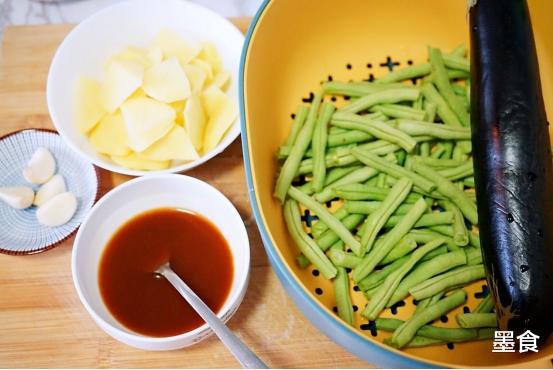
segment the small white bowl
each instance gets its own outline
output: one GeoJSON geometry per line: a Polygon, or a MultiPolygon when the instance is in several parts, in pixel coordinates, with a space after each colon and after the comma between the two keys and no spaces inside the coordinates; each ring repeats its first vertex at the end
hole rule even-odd
{"type": "Polygon", "coordinates": [[[240,132],[240,126],[237,119],[224,138],[215,148],[194,161],[159,171],[142,171],[129,169],[116,164],[107,157],[96,153],[84,135],[77,129],[74,118],[76,83],[81,75],[101,80],[103,66],[109,57],[129,46],[146,47],[159,31],[165,28],[172,29],[188,41],[195,43],[210,41],[215,45],[220,55],[224,66],[231,74],[231,83],[227,93],[238,103],[238,88],[240,56],[244,38],[243,34],[230,22],[207,8],[182,0],[133,0],[115,4],[96,13],[84,20],[69,33],[58,48],[50,66],[47,83],[47,102],[50,115],[57,130],[72,149],[82,154],[98,166],[111,171],[134,176],[148,175],[154,173],[173,173],[185,171],[201,164],[220,153],[237,138],[240,132]]]}
{"type": "Polygon", "coordinates": [[[88,312],[99,326],[113,338],[131,346],[147,350],[168,350],[182,348],[196,343],[213,333],[206,324],[180,335],[160,338],[141,335],[131,331],[118,322],[109,312],[103,301],[99,290],[98,277],[99,262],[104,248],[112,236],[121,225],[134,216],[147,210],[165,207],[175,207],[189,210],[204,216],[213,222],[222,233],[230,246],[234,265],[234,275],[230,293],[217,316],[225,322],[234,314],[241,302],[245,293],[249,277],[250,255],[248,236],[243,221],[234,206],[225,196],[212,186],[197,179],[182,175],[165,174],[136,178],[110,191],[93,207],[87,219],[81,226],[76,237],[72,253],[72,274],[75,287],[79,297],[88,312]]]}

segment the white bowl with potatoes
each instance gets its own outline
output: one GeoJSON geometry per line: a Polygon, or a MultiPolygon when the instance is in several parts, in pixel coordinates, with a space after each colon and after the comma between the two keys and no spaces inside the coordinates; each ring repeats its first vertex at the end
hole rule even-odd
{"type": "Polygon", "coordinates": [[[98,12],[77,25],[61,43],[52,61],[47,79],[47,100],[49,112],[55,127],[67,144],[99,167],[115,172],[135,176],[157,173],[174,173],[188,170],[210,159],[221,152],[236,139],[240,132],[238,120],[238,74],[243,35],[232,23],[204,7],[182,0],[135,0],[119,3],[98,12]]]}

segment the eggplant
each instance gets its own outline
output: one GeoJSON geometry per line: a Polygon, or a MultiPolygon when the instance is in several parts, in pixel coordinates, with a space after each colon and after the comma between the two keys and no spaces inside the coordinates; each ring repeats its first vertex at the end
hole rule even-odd
{"type": "Polygon", "coordinates": [[[544,342],[553,330],[553,176],[548,124],[541,89],[539,71],[529,11],[525,0],[477,0],[470,10],[471,58],[471,118],[473,151],[480,235],[484,261],[488,274],[488,281],[494,295],[500,328],[513,331],[518,335],[528,330],[540,337],[540,342],[544,342]]]}

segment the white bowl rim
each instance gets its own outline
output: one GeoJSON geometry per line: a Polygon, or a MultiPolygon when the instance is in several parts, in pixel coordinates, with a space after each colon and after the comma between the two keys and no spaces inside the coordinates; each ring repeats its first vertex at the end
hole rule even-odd
{"type": "MultiPolygon", "coordinates": [[[[79,228],[73,244],[71,260],[71,268],[73,284],[81,302],[89,314],[100,327],[115,339],[125,343],[132,342],[146,344],[169,344],[177,342],[184,339],[192,339],[206,330],[211,330],[208,324],[206,323],[190,331],[175,336],[163,337],[151,337],[123,330],[111,324],[98,315],[89,303],[81,289],[79,282],[79,273],[76,267],[77,252],[82,244],[81,239],[83,232],[92,216],[106,202],[128,188],[142,182],[160,180],[177,181],[181,180],[194,182],[206,187],[207,191],[215,192],[222,196],[233,213],[240,219],[243,227],[239,229],[248,245],[245,249],[246,270],[241,281],[238,281],[238,285],[236,289],[231,289],[221,309],[215,316],[225,321],[229,320],[243,300],[249,279],[251,264],[251,256],[249,244],[249,239],[246,228],[234,204],[222,193],[216,188],[210,184],[190,176],[179,174],[158,174],[154,175],[134,178],[114,188],[107,193],[93,206],[86,219],[79,228]],[[230,302],[233,292],[238,292],[234,300],[230,302]],[[120,336],[125,340],[118,339],[120,336]],[[108,331],[103,328],[110,328],[108,331]],[[228,315],[229,312],[233,314],[228,315]]],[[[236,273],[234,279],[238,278],[236,273]]]]}
{"type": "MultiPolygon", "coordinates": [[[[67,145],[73,150],[91,161],[94,165],[113,172],[131,176],[147,176],[155,174],[161,174],[178,173],[186,171],[196,167],[206,162],[219,154],[229,147],[236,139],[240,135],[241,129],[238,116],[221,142],[213,149],[196,160],[162,170],[138,170],[130,169],[102,159],[99,155],[93,157],[82,151],[80,147],[69,140],[68,136],[61,125],[58,125],[59,120],[51,99],[53,80],[52,72],[57,64],[63,50],[67,47],[67,43],[78,36],[84,26],[116,8],[128,6],[131,3],[136,6],[135,0],[126,0],[106,7],[98,11],[86,18],[74,27],[65,37],[58,47],[55,53],[49,68],[47,79],[46,94],[48,111],[54,126],[67,145]]],[[[200,9],[219,19],[220,21],[229,25],[233,28],[245,39],[243,34],[231,21],[208,8],[186,0],[161,0],[174,2],[175,1],[184,2],[193,8],[200,9]]]]}

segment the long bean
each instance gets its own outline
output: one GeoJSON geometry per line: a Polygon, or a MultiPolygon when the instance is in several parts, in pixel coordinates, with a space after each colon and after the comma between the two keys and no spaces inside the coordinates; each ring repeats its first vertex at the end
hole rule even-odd
{"type": "Polygon", "coordinates": [[[442,291],[431,297],[427,298],[426,298],[420,301],[419,302],[416,309],[416,312],[421,312],[419,311],[423,309],[438,302],[445,294],[445,291],[442,291]]]}
{"type": "Polygon", "coordinates": [[[356,113],[363,111],[374,105],[385,103],[398,103],[404,101],[413,101],[417,99],[421,91],[410,88],[400,87],[401,88],[389,89],[377,92],[361,97],[355,101],[339,109],[339,111],[345,112],[356,113]]]}
{"type": "MultiPolygon", "coordinates": [[[[336,134],[329,134],[328,139],[328,147],[334,147],[349,144],[355,143],[364,142],[374,139],[372,135],[367,132],[358,130],[348,130],[344,132],[336,134]]],[[[332,127],[337,127],[336,125],[332,127]]]]}
{"type": "Polygon", "coordinates": [[[312,105],[305,123],[301,129],[289,155],[285,161],[282,167],[276,183],[274,195],[282,202],[284,202],[287,193],[295,176],[300,165],[301,160],[311,141],[312,135],[315,127],[318,110],[321,102],[322,96],[322,92],[317,92],[313,100],[312,105]]]}
{"type": "Polygon", "coordinates": [[[428,157],[416,156],[418,157],[415,157],[418,161],[428,166],[435,168],[446,168],[457,167],[462,165],[466,162],[457,161],[459,160],[448,159],[444,159],[428,157]]]}
{"type": "Polygon", "coordinates": [[[433,102],[437,107],[437,114],[443,121],[447,125],[461,127],[463,126],[455,114],[444,99],[439,93],[431,82],[424,82],[421,87],[421,91],[425,98],[429,101],[433,102]]]}
{"type": "Polygon", "coordinates": [[[492,294],[488,294],[478,305],[473,311],[475,313],[491,313],[494,308],[494,302],[492,294]]]}
{"type": "Polygon", "coordinates": [[[419,300],[429,297],[443,290],[464,284],[467,284],[471,282],[485,277],[485,273],[483,265],[479,265],[460,267],[436,276],[421,283],[409,289],[410,294],[416,299],[419,300]]]}
{"type": "Polygon", "coordinates": [[[376,80],[376,84],[386,84],[410,79],[417,78],[427,75],[431,72],[431,68],[430,64],[426,63],[417,64],[402,68],[391,72],[381,77],[376,80]]]}
{"type": "Polygon", "coordinates": [[[290,133],[283,147],[284,148],[291,148],[294,144],[301,129],[305,121],[309,111],[308,107],[304,105],[300,105],[297,110],[295,114],[293,123],[291,128],[290,133]]]}
{"type": "Polygon", "coordinates": [[[465,328],[470,328],[493,327],[497,327],[497,319],[495,313],[464,313],[456,315],[456,320],[460,327],[465,328]]]}
{"type": "MultiPolygon", "coordinates": [[[[359,165],[352,165],[354,166],[338,167],[334,168],[330,169],[330,170],[325,178],[325,186],[331,185],[336,181],[342,178],[352,172],[363,167],[359,165]]],[[[309,181],[297,188],[308,195],[312,195],[314,192],[313,185],[311,181],[309,181]]]]}
{"type": "Polygon", "coordinates": [[[363,261],[352,271],[352,277],[355,282],[358,282],[371,273],[380,262],[391,250],[400,239],[405,236],[417,221],[427,209],[427,205],[424,198],[420,198],[403,218],[398,223],[383,239],[382,244],[377,248],[372,249],[363,259],[363,261]]]}
{"type": "Polygon", "coordinates": [[[350,268],[354,268],[361,262],[361,258],[354,254],[346,252],[342,250],[335,250],[331,248],[329,252],[328,251],[328,256],[335,266],[339,267],[350,268]]]}
{"type": "MultiPolygon", "coordinates": [[[[382,202],[378,201],[346,201],[344,204],[345,209],[350,213],[369,214],[373,212],[381,206],[382,202]]],[[[410,204],[401,204],[394,213],[392,217],[395,215],[399,216],[405,214],[413,206],[410,204]]]]}
{"type": "MultiPolygon", "coordinates": [[[[340,237],[334,230],[330,229],[325,231],[320,237],[317,241],[320,248],[324,251],[331,247],[336,242],[341,239],[340,237]]],[[[351,214],[342,219],[342,225],[349,231],[353,230],[364,220],[365,216],[358,214],[351,214]]]]}
{"type": "MultiPolygon", "coordinates": [[[[387,188],[381,188],[365,184],[352,183],[349,184],[334,186],[332,196],[336,195],[346,200],[377,200],[381,201],[384,200],[391,190],[387,188]]],[[[422,196],[415,193],[411,193],[405,198],[405,203],[414,203],[422,196]]]]}
{"type": "Polygon", "coordinates": [[[422,246],[413,252],[407,262],[387,277],[384,281],[363,312],[362,315],[370,320],[375,320],[384,308],[403,278],[424,255],[444,243],[444,239],[437,239],[422,246]]]}
{"type": "MultiPolygon", "coordinates": [[[[451,224],[454,219],[454,214],[451,212],[435,212],[422,215],[420,219],[415,223],[414,228],[431,227],[440,225],[451,224]]],[[[387,221],[384,226],[384,228],[390,228],[396,225],[400,220],[401,216],[391,216],[387,221]]]]}
{"type": "Polygon", "coordinates": [[[462,127],[457,127],[420,121],[405,119],[397,119],[394,125],[397,129],[411,136],[420,136],[425,135],[446,140],[451,140],[470,139],[471,135],[470,129],[462,127]]]}
{"type": "Polygon", "coordinates": [[[300,253],[296,258],[296,260],[299,266],[303,269],[307,267],[311,264],[311,261],[302,253],[300,253]]]}
{"type": "Polygon", "coordinates": [[[421,327],[445,314],[454,308],[462,304],[466,301],[466,294],[464,290],[458,290],[434,304],[423,309],[419,312],[414,314],[410,319],[406,321],[395,330],[390,340],[391,343],[394,347],[401,348],[411,341],[421,327]]]}
{"type": "Polygon", "coordinates": [[[444,54],[443,56],[443,60],[446,67],[467,72],[470,72],[470,66],[469,61],[465,58],[449,54],[444,54]]]}
{"type": "Polygon", "coordinates": [[[472,245],[476,247],[481,248],[480,240],[479,235],[476,234],[472,232],[471,231],[468,235],[471,246],[472,245]]]}
{"type": "Polygon", "coordinates": [[[362,291],[366,291],[377,287],[384,281],[386,277],[399,268],[410,258],[406,255],[383,267],[382,269],[374,271],[365,278],[358,282],[358,286],[362,291]]]}
{"type": "Polygon", "coordinates": [[[412,137],[401,131],[392,127],[384,122],[377,121],[352,113],[338,111],[332,116],[331,124],[334,126],[367,132],[379,139],[388,141],[401,147],[408,152],[412,151],[416,144],[416,142],[412,137]]]}
{"type": "Polygon", "coordinates": [[[463,164],[457,167],[445,169],[438,171],[440,175],[449,180],[452,181],[460,180],[467,177],[474,175],[473,168],[473,163],[471,159],[463,164]]]}
{"type": "MultiPolygon", "coordinates": [[[[311,232],[313,236],[317,239],[327,230],[328,230],[328,226],[323,222],[319,220],[311,226],[311,232]]],[[[341,221],[347,216],[351,213],[345,207],[345,205],[341,205],[337,210],[333,212],[333,216],[337,219],[341,221]]]]}
{"type": "Polygon", "coordinates": [[[335,267],[314,241],[305,233],[301,224],[301,217],[299,213],[299,208],[297,202],[292,199],[288,199],[284,205],[284,215],[287,227],[291,236],[302,253],[312,264],[316,266],[325,278],[330,279],[336,275],[337,271],[335,267]]]}
{"type": "Polygon", "coordinates": [[[391,263],[396,260],[408,254],[416,248],[417,248],[417,244],[413,238],[406,236],[401,239],[385,257],[381,260],[380,265],[385,265],[391,263]]]}
{"type": "Polygon", "coordinates": [[[443,238],[446,240],[446,244],[449,250],[453,251],[454,250],[458,250],[459,248],[454,242],[452,238],[445,236],[433,231],[426,229],[412,229],[408,234],[408,236],[413,238],[417,243],[426,243],[436,238],[443,238]]]}
{"type": "Polygon", "coordinates": [[[463,179],[463,184],[468,187],[475,187],[475,184],[474,177],[468,177],[463,179]]]}
{"type": "Polygon", "coordinates": [[[313,180],[312,178],[313,187],[316,192],[321,191],[324,185],[326,174],[326,170],[325,155],[327,143],[328,129],[328,125],[335,109],[334,105],[328,102],[323,102],[320,109],[319,116],[316,123],[313,135],[311,146],[313,153],[313,180]]]}
{"type": "Polygon", "coordinates": [[[347,273],[344,267],[338,267],[336,276],[333,281],[336,304],[338,316],[350,325],[354,325],[354,318],[353,309],[349,292],[349,278],[347,273]]]}
{"type": "Polygon", "coordinates": [[[354,97],[359,97],[390,89],[403,88],[407,88],[418,89],[414,86],[410,87],[400,83],[394,84],[379,84],[367,82],[349,82],[329,81],[322,84],[323,90],[326,94],[344,95],[354,97]]]}
{"type": "Polygon", "coordinates": [[[434,225],[427,228],[429,229],[443,235],[443,236],[447,236],[453,238],[454,232],[453,227],[449,225],[434,225]]]}
{"type": "MultiPolygon", "coordinates": [[[[395,118],[401,118],[419,120],[423,120],[425,116],[425,111],[419,108],[412,107],[408,107],[403,105],[397,104],[379,104],[381,105],[376,105],[370,108],[370,112],[380,112],[388,117],[395,118]]],[[[420,95],[419,99],[415,100],[415,103],[419,102],[423,103],[420,95]]]]}
{"type": "Polygon", "coordinates": [[[379,208],[369,215],[362,227],[363,233],[360,245],[361,246],[360,250],[354,252],[361,256],[370,251],[378,234],[388,219],[396,210],[406,198],[411,190],[413,184],[412,180],[405,178],[401,178],[393,188],[391,189],[379,208]]]}
{"type": "Polygon", "coordinates": [[[464,221],[464,218],[458,207],[457,207],[452,203],[448,201],[438,201],[438,204],[444,208],[447,211],[451,212],[453,215],[452,232],[453,230],[453,239],[454,243],[460,246],[466,246],[469,242],[469,234],[464,221]]]}
{"type": "Polygon", "coordinates": [[[365,181],[377,175],[378,171],[372,168],[368,167],[362,167],[346,175],[340,179],[331,184],[326,186],[322,191],[315,194],[314,197],[318,202],[323,203],[333,199],[335,195],[333,189],[340,186],[345,185],[352,184],[365,181]]]}
{"type": "Polygon", "coordinates": [[[483,261],[481,249],[477,247],[465,247],[464,250],[466,254],[467,258],[467,265],[475,265],[482,264],[483,261]]]}
{"type": "MultiPolygon", "coordinates": [[[[474,329],[456,328],[451,328],[437,327],[430,325],[424,325],[417,331],[416,335],[419,336],[449,342],[461,342],[476,339],[478,336],[478,331],[474,329]]],[[[377,330],[392,332],[402,325],[405,321],[392,318],[376,318],[375,323],[377,330]]]]}

